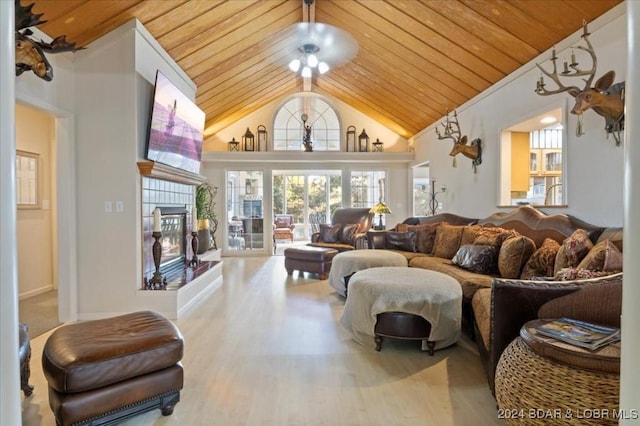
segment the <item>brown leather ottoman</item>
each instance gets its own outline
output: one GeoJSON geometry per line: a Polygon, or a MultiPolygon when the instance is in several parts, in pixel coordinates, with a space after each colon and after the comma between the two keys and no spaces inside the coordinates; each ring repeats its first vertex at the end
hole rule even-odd
{"type": "Polygon", "coordinates": [[[317,273],[322,280],[327,279],[330,270],[333,257],[338,254],[338,250],[329,248],[306,246],[286,248],[284,252],[285,260],[285,267],[289,276],[296,270],[303,272],[317,273]]]}
{"type": "Polygon", "coordinates": [[[112,424],[146,411],[159,408],[163,415],[170,415],[179,400],[179,393],[183,386],[183,371],[180,361],[183,355],[183,338],[175,325],[157,313],[145,311],[105,319],[69,324],[54,331],[45,344],[42,360],[44,373],[49,386],[49,402],[56,419],[57,425],[112,424]]]}

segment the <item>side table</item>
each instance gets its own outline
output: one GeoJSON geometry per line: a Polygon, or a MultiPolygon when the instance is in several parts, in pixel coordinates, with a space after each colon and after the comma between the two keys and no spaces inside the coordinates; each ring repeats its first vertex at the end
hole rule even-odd
{"type": "Polygon", "coordinates": [[[518,337],[505,349],[498,363],[495,380],[495,389],[499,410],[499,416],[505,420],[507,424],[528,425],[546,425],[554,423],[582,425],[616,425],[621,414],[618,410],[619,404],[619,384],[620,342],[592,351],[578,347],[538,334],[535,328],[545,320],[533,320],[523,326],[518,337]]]}

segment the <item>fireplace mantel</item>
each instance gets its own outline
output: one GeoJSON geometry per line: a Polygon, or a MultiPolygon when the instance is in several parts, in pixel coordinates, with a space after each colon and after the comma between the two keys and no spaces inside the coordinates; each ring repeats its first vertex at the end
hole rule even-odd
{"type": "Polygon", "coordinates": [[[206,181],[205,177],[200,175],[177,169],[173,167],[152,161],[141,161],[137,163],[141,175],[148,177],[197,186],[198,185],[206,181]]]}

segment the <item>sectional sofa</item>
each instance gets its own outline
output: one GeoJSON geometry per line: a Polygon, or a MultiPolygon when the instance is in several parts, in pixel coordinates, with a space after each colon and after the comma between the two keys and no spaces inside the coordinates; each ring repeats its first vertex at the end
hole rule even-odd
{"type": "MultiPolygon", "coordinates": [[[[388,231],[368,231],[369,248],[393,250],[407,257],[409,266],[439,271],[457,279],[463,289],[463,329],[475,339],[486,370],[490,386],[493,392],[495,367],[503,350],[517,336],[522,325],[529,320],[537,318],[539,308],[550,300],[577,291],[583,286],[598,285],[614,281],[621,285],[622,277],[622,228],[594,226],[570,215],[560,214],[548,215],[530,206],[522,206],[506,213],[496,213],[486,218],[477,219],[448,214],[409,218],[388,231]]],[[[619,316],[620,304],[611,302],[609,316],[619,316]]],[[[616,292],[612,298],[619,298],[616,292]]]]}

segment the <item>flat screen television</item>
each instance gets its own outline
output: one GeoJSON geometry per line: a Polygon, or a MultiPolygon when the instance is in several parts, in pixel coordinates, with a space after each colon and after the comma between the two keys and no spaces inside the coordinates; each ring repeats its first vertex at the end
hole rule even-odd
{"type": "Polygon", "coordinates": [[[200,167],[204,129],[205,113],[197,105],[188,98],[159,71],[157,71],[153,101],[147,142],[146,159],[161,163],[199,175],[200,167]]]}

